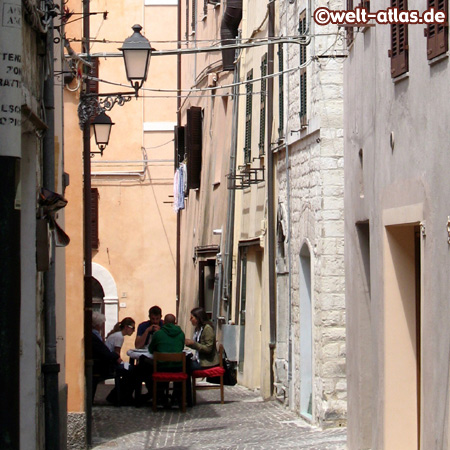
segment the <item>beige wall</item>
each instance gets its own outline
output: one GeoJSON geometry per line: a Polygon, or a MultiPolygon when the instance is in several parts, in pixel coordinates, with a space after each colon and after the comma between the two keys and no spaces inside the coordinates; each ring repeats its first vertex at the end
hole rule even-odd
{"type": "MultiPolygon", "coordinates": [[[[93,262],[99,265],[110,274],[118,293],[119,310],[116,321],[130,315],[138,322],[148,319],[148,308],[158,303],[165,313],[175,311],[175,235],[176,215],[169,204],[173,181],[173,133],[165,131],[144,132],[144,122],[163,122],[172,124],[176,121],[175,100],[157,100],[143,99],[148,94],[142,89],[139,99],[117,106],[107,113],[115,124],[112,129],[110,142],[102,158],[97,155],[91,160],[92,186],[99,188],[99,250],[93,252],[93,262]],[[153,162],[158,159],[165,159],[169,162],[153,162]],[[152,160],[145,164],[144,159],[152,160]]],[[[82,161],[82,134],[79,128],[76,109],[80,92],[66,93],[66,170],[70,175],[71,184],[67,191],[69,203],[66,216],[66,230],[72,239],[67,254],[67,319],[68,323],[67,346],[67,382],[69,386],[69,412],[84,412],[83,296],[82,161]]],[[[169,48],[176,48],[176,7],[144,7],[143,2],[133,1],[111,4],[101,1],[90,3],[91,11],[108,11],[107,21],[101,15],[91,16],[91,38],[109,41],[122,41],[132,34],[131,26],[137,23],[143,26],[142,33],[153,43],[153,39],[170,40],[169,48]]],[[[129,90],[122,58],[100,58],[99,78],[125,85],[123,86],[100,84],[100,92],[123,92],[129,90]]],[[[153,58],[150,66],[147,87],[176,89],[175,56],[157,60],[153,58]]],[[[107,44],[92,42],[91,53],[102,52],[118,53],[119,43],[115,42],[107,44]]],[[[70,27],[69,36],[81,36],[80,21],[70,27]]],[[[126,357],[126,350],[134,346],[134,336],[125,340],[122,357],[126,357]]],[[[81,3],[71,2],[70,9],[81,10],[81,3]]],[[[90,149],[97,150],[93,138],[90,149]]],[[[76,88],[76,82],[72,82],[71,89],[76,88]]],[[[73,48],[79,51],[76,44],[72,43],[73,48]]],[[[154,44],[157,49],[163,48],[158,44],[154,44]]]]}

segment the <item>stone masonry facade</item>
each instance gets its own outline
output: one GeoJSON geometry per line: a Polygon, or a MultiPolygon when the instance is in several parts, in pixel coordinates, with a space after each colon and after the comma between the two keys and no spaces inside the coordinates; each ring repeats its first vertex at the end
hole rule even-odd
{"type": "MultiPolygon", "coordinates": [[[[344,425],[346,421],[345,316],[344,245],[343,90],[343,59],[328,57],[343,53],[342,40],[337,38],[337,29],[315,26],[311,22],[309,29],[313,38],[307,48],[307,125],[301,130],[299,116],[300,107],[298,71],[285,78],[285,112],[287,116],[286,140],[288,147],[277,154],[277,169],[278,201],[290,219],[290,231],[284,242],[284,259],[279,257],[277,263],[278,313],[278,337],[275,367],[275,383],[277,397],[295,411],[300,412],[300,391],[302,381],[300,377],[300,251],[307,246],[311,259],[312,334],[313,345],[312,423],[324,427],[344,425]]],[[[300,2],[284,2],[280,12],[281,34],[296,35],[299,25],[299,16],[306,6],[300,2]]],[[[298,67],[300,46],[290,45],[285,54],[285,68],[298,67]]],[[[341,9],[341,2],[333,2],[332,9],[341,9]]],[[[322,6],[318,1],[313,7],[322,6]]]]}

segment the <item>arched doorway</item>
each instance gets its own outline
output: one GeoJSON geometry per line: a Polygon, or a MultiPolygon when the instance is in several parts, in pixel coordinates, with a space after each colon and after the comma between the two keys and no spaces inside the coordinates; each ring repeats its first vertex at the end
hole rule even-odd
{"type": "MultiPolygon", "coordinates": [[[[118,321],[118,312],[119,302],[116,283],[113,277],[109,271],[98,263],[92,263],[92,276],[99,284],[103,292],[102,313],[105,314],[106,319],[104,331],[109,332],[118,321]]],[[[93,307],[96,308],[95,299],[95,293],[93,290],[93,307]]]]}

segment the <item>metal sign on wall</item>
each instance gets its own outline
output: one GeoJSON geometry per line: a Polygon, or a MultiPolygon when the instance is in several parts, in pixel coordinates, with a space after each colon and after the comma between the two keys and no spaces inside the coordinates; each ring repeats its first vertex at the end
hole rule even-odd
{"type": "Polygon", "coordinates": [[[4,156],[21,157],[21,112],[22,92],[21,87],[22,65],[22,9],[20,0],[1,0],[0,19],[0,156],[4,156]]]}

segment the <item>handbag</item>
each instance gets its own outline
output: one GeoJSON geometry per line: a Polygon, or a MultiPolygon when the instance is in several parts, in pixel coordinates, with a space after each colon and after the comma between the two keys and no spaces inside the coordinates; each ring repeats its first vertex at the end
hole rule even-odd
{"type": "MultiPolygon", "coordinates": [[[[223,384],[229,386],[233,386],[237,384],[237,376],[235,363],[228,360],[225,348],[223,354],[223,359],[222,364],[225,371],[223,375],[223,384]]],[[[207,382],[216,384],[220,384],[220,377],[207,377],[206,380],[207,382]]]]}

